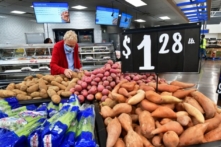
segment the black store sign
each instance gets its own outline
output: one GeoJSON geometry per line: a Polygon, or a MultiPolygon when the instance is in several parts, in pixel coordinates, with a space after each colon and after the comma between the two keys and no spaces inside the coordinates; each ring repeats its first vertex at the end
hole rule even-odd
{"type": "Polygon", "coordinates": [[[137,29],[127,30],[121,34],[121,50],[122,68],[122,72],[158,72],[156,73],[165,72],[199,72],[199,55],[200,37],[200,33],[201,23],[190,23],[192,24],[187,24],[168,26],[141,29],[137,29]]]}

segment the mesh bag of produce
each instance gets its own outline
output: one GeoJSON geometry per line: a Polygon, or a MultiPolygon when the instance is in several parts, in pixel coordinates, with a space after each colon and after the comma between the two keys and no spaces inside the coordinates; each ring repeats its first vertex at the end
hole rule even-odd
{"type": "Polygon", "coordinates": [[[94,139],[94,135],[95,121],[95,116],[94,105],[91,105],[86,104],[82,105],[83,109],[80,113],[79,111],[78,120],[78,128],[76,136],[77,136],[76,143],[75,142],[75,147],[96,147],[96,143],[94,139]]]}

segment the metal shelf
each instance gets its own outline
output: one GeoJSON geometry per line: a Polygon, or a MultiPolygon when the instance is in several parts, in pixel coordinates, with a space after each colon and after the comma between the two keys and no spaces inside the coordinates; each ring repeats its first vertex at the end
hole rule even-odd
{"type": "Polygon", "coordinates": [[[89,54],[110,54],[112,52],[88,52],[84,53],[79,53],[83,55],[86,54],[84,55],[89,54]]]}

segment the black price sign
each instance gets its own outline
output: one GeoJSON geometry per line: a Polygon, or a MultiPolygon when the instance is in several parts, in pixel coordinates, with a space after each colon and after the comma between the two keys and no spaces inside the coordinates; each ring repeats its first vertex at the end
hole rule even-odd
{"type": "Polygon", "coordinates": [[[201,23],[191,23],[193,24],[188,24],[168,26],[141,29],[127,30],[121,34],[121,47],[122,69],[123,72],[199,72],[199,53],[200,37],[200,33],[201,23]]]}

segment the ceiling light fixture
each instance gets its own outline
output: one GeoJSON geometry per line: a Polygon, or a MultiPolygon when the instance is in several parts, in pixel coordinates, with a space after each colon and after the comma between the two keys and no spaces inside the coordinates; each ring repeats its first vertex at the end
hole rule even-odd
{"type": "Polygon", "coordinates": [[[33,5],[29,6],[33,8],[33,5]]]}
{"type": "Polygon", "coordinates": [[[14,10],[15,11],[11,11],[11,13],[19,14],[23,14],[26,13],[26,12],[14,10]]]}
{"type": "Polygon", "coordinates": [[[131,4],[135,6],[136,7],[140,7],[141,6],[148,5],[146,3],[141,0],[124,0],[131,4]]]}
{"type": "Polygon", "coordinates": [[[121,17],[121,14],[119,14],[119,17],[121,17]]]}
{"type": "Polygon", "coordinates": [[[137,19],[134,21],[139,22],[147,22],[145,20],[141,19],[137,19]]]}
{"type": "Polygon", "coordinates": [[[84,9],[88,8],[87,7],[79,5],[75,6],[72,7],[72,8],[80,10],[84,9]]]}
{"type": "Polygon", "coordinates": [[[167,16],[161,16],[163,17],[158,17],[163,20],[166,20],[171,19],[167,16]]]}

